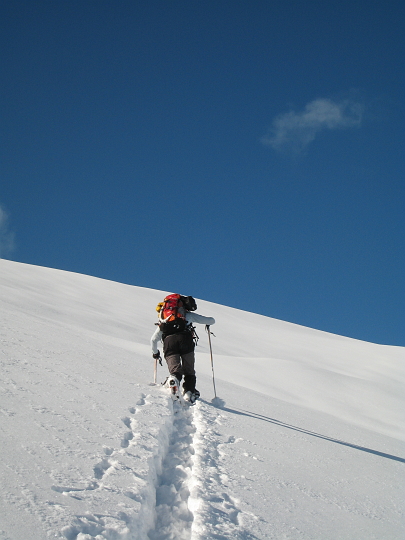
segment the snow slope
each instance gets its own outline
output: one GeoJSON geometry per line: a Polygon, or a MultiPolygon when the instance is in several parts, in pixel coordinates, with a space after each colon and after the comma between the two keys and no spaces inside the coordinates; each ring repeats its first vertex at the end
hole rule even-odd
{"type": "MultiPolygon", "coordinates": [[[[371,540],[404,538],[404,478],[405,459],[404,400],[405,349],[356,341],[198,300],[198,313],[215,317],[213,344],[216,385],[223,407],[214,406],[212,377],[207,338],[203,327],[198,328],[197,371],[202,400],[192,409],[174,407],[165,389],[150,385],[154,374],[149,343],[156,317],[155,306],[165,296],[163,292],[124,285],[87,276],[0,260],[1,314],[0,445],[0,540],[42,540],[53,538],[72,540],[266,539],[371,540]]],[[[159,367],[158,380],[163,381],[168,371],[159,367]]]]}

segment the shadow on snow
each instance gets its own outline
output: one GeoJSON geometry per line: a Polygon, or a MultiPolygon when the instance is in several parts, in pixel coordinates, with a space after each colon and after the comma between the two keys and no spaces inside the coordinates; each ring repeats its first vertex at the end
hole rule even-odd
{"type": "Polygon", "coordinates": [[[256,413],[248,411],[228,408],[222,405],[221,410],[234,414],[245,416],[264,421],[289,429],[293,430],[315,437],[338,444],[346,446],[354,449],[373,454],[380,457],[397,461],[405,464],[405,458],[403,458],[354,444],[337,439],[288,424],[279,420],[256,413]]]}

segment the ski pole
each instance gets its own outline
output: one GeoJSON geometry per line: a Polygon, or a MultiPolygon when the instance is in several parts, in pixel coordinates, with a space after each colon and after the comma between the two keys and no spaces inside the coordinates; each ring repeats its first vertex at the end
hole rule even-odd
{"type": "Polygon", "coordinates": [[[208,325],[206,325],[206,330],[208,334],[209,345],[210,351],[211,362],[212,372],[213,383],[214,391],[214,395],[216,399],[217,397],[216,392],[215,381],[214,372],[213,357],[211,339],[211,334],[214,335],[210,330],[210,326],[208,325]]]}

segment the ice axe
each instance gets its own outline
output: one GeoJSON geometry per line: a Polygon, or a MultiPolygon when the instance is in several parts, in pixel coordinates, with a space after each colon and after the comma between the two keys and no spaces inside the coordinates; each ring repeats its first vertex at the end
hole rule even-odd
{"type": "Polygon", "coordinates": [[[158,361],[161,366],[162,366],[162,361],[159,350],[158,353],[154,354],[153,353],[154,363],[154,384],[158,383],[157,382],[157,367],[158,361]]]}

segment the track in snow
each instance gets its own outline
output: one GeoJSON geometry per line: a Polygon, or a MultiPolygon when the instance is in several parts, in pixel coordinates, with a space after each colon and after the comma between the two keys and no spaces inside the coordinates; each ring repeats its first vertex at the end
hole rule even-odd
{"type": "Polygon", "coordinates": [[[193,516],[188,506],[188,500],[190,495],[189,482],[192,474],[193,456],[194,452],[193,439],[196,429],[193,422],[193,411],[191,407],[184,408],[179,404],[173,403],[173,431],[169,443],[168,451],[162,463],[162,472],[158,478],[156,489],[156,521],[155,528],[148,533],[148,539],[153,540],[190,540],[193,516]]]}
{"type": "Polygon", "coordinates": [[[225,418],[218,409],[205,402],[199,401],[194,414],[194,422],[196,429],[193,443],[194,449],[192,476],[190,483],[190,492],[189,507],[194,514],[191,540],[255,540],[257,537],[250,533],[247,527],[256,517],[242,511],[239,507],[239,502],[229,493],[227,472],[223,465],[223,457],[230,452],[235,441],[234,437],[223,440],[218,431],[225,418]]]}
{"type": "Polygon", "coordinates": [[[149,540],[254,540],[256,537],[248,532],[244,526],[247,517],[238,507],[238,502],[228,493],[226,472],[221,466],[222,456],[227,452],[226,447],[230,448],[229,443],[233,443],[233,437],[223,443],[217,431],[223,417],[219,411],[207,403],[200,401],[193,407],[185,408],[178,404],[174,403],[173,428],[166,455],[162,464],[162,472],[157,479],[156,494],[156,520],[154,529],[149,531],[148,536],[149,540]]]}
{"type": "Polygon", "coordinates": [[[148,395],[142,394],[134,407],[128,407],[129,415],[121,418],[123,430],[113,446],[104,446],[103,453],[93,465],[93,474],[82,481],[81,485],[71,484],[53,485],[53,492],[74,501],[78,512],[61,531],[64,538],[70,540],[181,540],[252,540],[256,538],[248,530],[251,517],[241,510],[229,490],[226,471],[222,464],[224,455],[232,451],[234,437],[230,437],[225,441],[218,431],[225,418],[222,412],[206,402],[200,401],[193,407],[184,407],[171,401],[170,397],[162,391],[148,395]]]}

